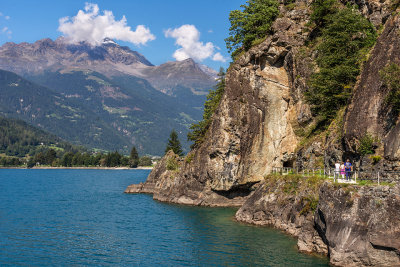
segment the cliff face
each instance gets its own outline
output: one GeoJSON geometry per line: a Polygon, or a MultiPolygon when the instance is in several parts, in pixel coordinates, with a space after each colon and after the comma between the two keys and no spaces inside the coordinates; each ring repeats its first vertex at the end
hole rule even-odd
{"type": "Polygon", "coordinates": [[[399,211],[400,205],[400,186],[393,187],[386,186],[374,187],[359,187],[337,188],[327,183],[320,188],[318,209],[315,214],[315,227],[327,245],[330,257],[330,262],[335,265],[346,266],[400,266],[400,215],[399,211]]]}

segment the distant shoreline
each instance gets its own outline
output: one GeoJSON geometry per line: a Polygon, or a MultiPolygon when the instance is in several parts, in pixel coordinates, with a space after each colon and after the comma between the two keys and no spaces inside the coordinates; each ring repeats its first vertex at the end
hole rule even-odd
{"type": "MultiPolygon", "coordinates": [[[[123,167],[58,167],[42,166],[44,167],[38,166],[36,166],[29,169],[84,169],[103,170],[150,170],[154,168],[152,167],[139,167],[135,168],[123,167]]],[[[0,169],[27,169],[29,168],[23,167],[0,167],[0,169]]]]}

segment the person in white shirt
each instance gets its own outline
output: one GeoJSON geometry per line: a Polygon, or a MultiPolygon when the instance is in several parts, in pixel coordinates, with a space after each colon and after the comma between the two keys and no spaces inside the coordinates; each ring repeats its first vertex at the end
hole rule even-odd
{"type": "Polygon", "coordinates": [[[340,162],[337,161],[335,164],[334,178],[334,182],[337,178],[338,180],[340,176],[339,177],[340,173],[340,164],[341,166],[340,162]]]}

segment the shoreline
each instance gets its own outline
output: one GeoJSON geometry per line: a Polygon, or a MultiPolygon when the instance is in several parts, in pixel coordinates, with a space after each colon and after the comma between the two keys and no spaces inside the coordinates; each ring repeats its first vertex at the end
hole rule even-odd
{"type": "Polygon", "coordinates": [[[36,166],[31,168],[21,167],[0,167],[0,169],[75,169],[80,170],[84,169],[99,170],[151,170],[154,168],[152,167],[139,167],[135,168],[123,167],[58,167],[42,166],[44,167],[38,166],[36,166]]]}

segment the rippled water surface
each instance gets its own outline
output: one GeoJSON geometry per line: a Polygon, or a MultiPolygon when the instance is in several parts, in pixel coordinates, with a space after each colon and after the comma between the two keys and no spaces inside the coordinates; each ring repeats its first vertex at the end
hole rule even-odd
{"type": "Polygon", "coordinates": [[[213,208],[191,207],[166,204],[154,201],[150,195],[128,195],[122,193],[127,185],[144,181],[148,174],[148,170],[4,170],[0,172],[0,265],[17,265],[34,266],[57,265],[83,265],[102,266],[106,265],[133,266],[277,266],[327,266],[327,259],[301,254],[296,251],[296,240],[274,229],[245,225],[233,221],[235,210],[228,208],[213,208]]]}

